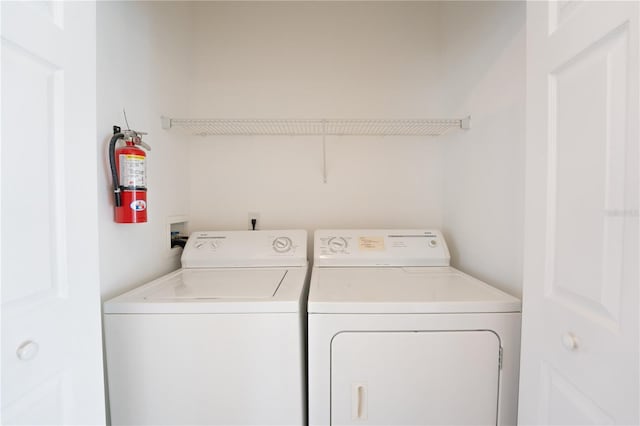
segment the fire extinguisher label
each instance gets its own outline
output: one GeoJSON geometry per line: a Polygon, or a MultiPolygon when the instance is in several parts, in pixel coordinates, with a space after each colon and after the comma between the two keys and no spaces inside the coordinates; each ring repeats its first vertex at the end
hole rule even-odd
{"type": "Polygon", "coordinates": [[[146,187],[146,162],[144,156],[132,154],[119,154],[120,178],[120,185],[127,187],[146,187]]]}
{"type": "Polygon", "coordinates": [[[136,200],[130,203],[130,208],[135,211],[144,211],[146,208],[146,202],[143,200],[136,200]]]}

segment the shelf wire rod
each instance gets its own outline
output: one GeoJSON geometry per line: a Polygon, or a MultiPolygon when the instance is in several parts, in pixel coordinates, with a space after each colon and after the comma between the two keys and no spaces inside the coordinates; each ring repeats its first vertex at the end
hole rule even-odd
{"type": "Polygon", "coordinates": [[[239,120],[233,120],[229,122],[230,126],[230,132],[237,134],[242,134],[252,136],[254,132],[253,125],[252,127],[251,121],[239,120]]]}
{"type": "Polygon", "coordinates": [[[244,120],[232,119],[233,120],[221,121],[220,124],[224,126],[223,131],[230,135],[235,135],[250,136],[253,134],[254,130],[250,120],[242,119],[244,120]]]}
{"type": "MultiPolygon", "coordinates": [[[[366,129],[366,133],[367,135],[374,134],[386,133],[385,131],[384,133],[385,127],[385,123],[379,120],[375,120],[371,122],[371,123],[366,129]]],[[[393,133],[394,132],[393,127],[391,127],[391,132],[393,133]]],[[[393,124],[390,125],[393,126],[393,124]]]]}
{"type": "Polygon", "coordinates": [[[249,121],[244,123],[243,122],[243,126],[249,134],[250,132],[252,136],[255,136],[263,132],[262,128],[264,125],[264,121],[262,120],[255,120],[253,119],[249,121]]]}
{"type": "Polygon", "coordinates": [[[412,121],[408,127],[407,126],[406,134],[421,134],[425,133],[425,128],[426,126],[422,123],[416,121],[412,121]]]}
{"type": "Polygon", "coordinates": [[[423,122],[417,122],[416,124],[417,130],[416,128],[416,133],[420,135],[429,135],[434,133],[440,133],[439,127],[437,125],[435,130],[434,130],[432,125],[431,125],[427,122],[421,121],[423,122]]]}
{"type": "Polygon", "coordinates": [[[227,133],[231,131],[230,127],[231,123],[230,121],[226,122],[226,121],[213,120],[211,123],[213,132],[217,134],[223,134],[227,133]]]}
{"type": "Polygon", "coordinates": [[[251,121],[244,124],[244,126],[248,132],[252,133],[253,136],[258,135],[256,134],[264,133],[264,123],[260,120],[251,120],[251,121]]]}
{"type": "Polygon", "coordinates": [[[258,131],[261,132],[266,135],[271,135],[273,132],[272,122],[268,120],[258,122],[257,127],[258,131]]]}
{"type": "Polygon", "coordinates": [[[215,126],[220,128],[220,132],[221,131],[223,135],[224,133],[233,134],[233,130],[234,124],[233,120],[228,120],[230,121],[224,121],[214,122],[215,126]]]}
{"type": "Polygon", "coordinates": [[[268,126],[270,135],[277,135],[282,133],[284,124],[280,121],[276,119],[272,119],[274,120],[268,120],[268,121],[264,123],[268,126]]]}
{"type": "Polygon", "coordinates": [[[218,134],[223,134],[232,132],[233,121],[224,121],[220,120],[220,121],[217,120],[213,122],[214,128],[218,134]]]}
{"type": "Polygon", "coordinates": [[[322,120],[322,138],[323,170],[323,183],[326,184],[327,182],[326,155],[326,120],[322,120]]]}

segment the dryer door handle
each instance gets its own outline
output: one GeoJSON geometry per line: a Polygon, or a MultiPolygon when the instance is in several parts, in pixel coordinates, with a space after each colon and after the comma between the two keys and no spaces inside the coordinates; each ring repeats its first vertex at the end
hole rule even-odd
{"type": "Polygon", "coordinates": [[[367,409],[367,391],[366,384],[360,383],[353,383],[352,386],[352,420],[366,420],[368,416],[367,409]]]}

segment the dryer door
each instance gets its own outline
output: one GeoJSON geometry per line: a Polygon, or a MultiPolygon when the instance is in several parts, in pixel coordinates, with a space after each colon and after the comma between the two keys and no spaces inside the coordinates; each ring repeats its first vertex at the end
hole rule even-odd
{"type": "Polygon", "coordinates": [[[341,332],[332,340],[331,383],[331,425],[496,425],[500,369],[499,363],[500,343],[498,336],[490,331],[356,332],[341,332]]]}

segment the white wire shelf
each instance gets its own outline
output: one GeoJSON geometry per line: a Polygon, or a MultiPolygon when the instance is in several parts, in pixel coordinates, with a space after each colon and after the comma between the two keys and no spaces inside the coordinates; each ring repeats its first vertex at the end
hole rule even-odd
{"type": "Polygon", "coordinates": [[[186,119],[162,117],[162,125],[163,129],[182,128],[193,135],[202,136],[215,136],[236,135],[241,136],[272,135],[276,136],[293,135],[352,136],[439,136],[453,129],[470,129],[470,117],[459,119],[186,119]]]}

